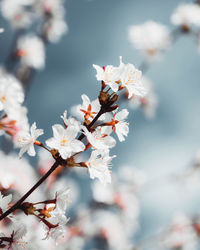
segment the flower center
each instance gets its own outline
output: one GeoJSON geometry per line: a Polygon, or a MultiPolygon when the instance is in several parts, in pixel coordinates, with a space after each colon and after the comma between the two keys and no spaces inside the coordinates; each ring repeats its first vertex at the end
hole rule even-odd
{"type": "Polygon", "coordinates": [[[5,95],[1,96],[0,100],[2,101],[0,102],[5,102],[7,99],[5,95]]]}
{"type": "Polygon", "coordinates": [[[17,52],[17,56],[22,57],[26,57],[28,54],[29,53],[25,50],[20,50],[20,48],[17,52]]]}
{"type": "Polygon", "coordinates": [[[60,141],[61,145],[61,146],[65,146],[65,145],[67,141],[68,140],[64,139],[60,141]]]}

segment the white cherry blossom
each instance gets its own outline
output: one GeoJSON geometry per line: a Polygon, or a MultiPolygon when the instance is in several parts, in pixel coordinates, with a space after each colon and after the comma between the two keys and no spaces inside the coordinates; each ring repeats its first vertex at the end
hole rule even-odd
{"type": "Polygon", "coordinates": [[[27,66],[32,67],[36,69],[41,69],[44,67],[45,63],[45,50],[43,41],[38,37],[30,34],[31,35],[21,36],[17,42],[17,55],[22,63],[23,64],[27,66]]]}
{"type": "Polygon", "coordinates": [[[44,28],[46,29],[46,35],[48,40],[53,43],[59,42],[62,36],[68,32],[68,27],[64,19],[60,18],[53,18],[47,23],[46,24],[44,28]]]}
{"type": "Polygon", "coordinates": [[[173,13],[171,17],[171,20],[173,24],[177,25],[188,26],[188,27],[193,26],[200,27],[200,8],[199,4],[191,3],[186,3],[178,6],[173,13]]]}
{"type": "Polygon", "coordinates": [[[52,125],[53,133],[54,137],[51,138],[46,141],[47,146],[51,147],[49,148],[57,149],[63,159],[66,159],[72,156],[72,154],[83,151],[85,148],[84,144],[79,140],[75,139],[78,133],[76,127],[72,126],[67,127],[66,129],[61,126],[62,125],[57,124],[53,126],[52,125]]]}
{"type": "Polygon", "coordinates": [[[108,66],[104,67],[103,68],[97,65],[93,64],[93,66],[96,70],[97,72],[96,77],[98,81],[104,81],[106,85],[109,85],[114,92],[117,92],[118,90],[118,84],[115,82],[119,81],[119,77],[120,73],[118,68],[111,65],[106,65],[108,66]]]}
{"type": "Polygon", "coordinates": [[[115,146],[116,144],[116,143],[115,139],[111,136],[103,133],[103,129],[99,127],[97,127],[93,133],[89,132],[87,128],[84,126],[82,126],[82,128],[87,138],[87,139],[92,146],[92,147],[96,149],[100,149],[102,150],[111,148],[115,146]]]}
{"type": "Polygon", "coordinates": [[[124,109],[119,112],[115,112],[113,116],[109,114],[108,113],[107,118],[108,122],[106,122],[107,126],[106,128],[109,132],[110,129],[114,129],[114,131],[117,135],[118,137],[121,142],[125,140],[125,136],[127,136],[129,131],[129,123],[125,121],[129,113],[127,109],[124,109]]]}
{"type": "Polygon", "coordinates": [[[71,116],[68,118],[67,117],[67,112],[66,109],[61,117],[63,120],[64,124],[66,127],[71,126],[75,127],[77,130],[79,132],[81,128],[80,127],[80,122],[71,116]]]}
{"type": "MultiPolygon", "coordinates": [[[[74,115],[78,118],[82,120],[89,120],[91,121],[96,115],[99,111],[101,107],[100,103],[99,102],[98,98],[92,101],[90,99],[87,95],[83,94],[81,97],[83,102],[82,105],[77,105],[73,106],[71,110],[74,115]]],[[[102,115],[99,120],[103,120],[104,119],[104,115],[102,115]]]]}
{"type": "Polygon", "coordinates": [[[168,49],[171,43],[171,38],[170,33],[167,27],[159,23],[152,21],[148,21],[143,24],[130,26],[128,30],[128,36],[129,40],[133,46],[137,49],[142,51],[148,58],[149,59],[155,58],[155,56],[158,56],[162,50],[164,50],[168,49]]]}
{"type": "Polygon", "coordinates": [[[21,148],[19,153],[20,159],[22,156],[26,151],[30,156],[35,156],[36,152],[35,154],[34,143],[35,143],[37,138],[44,133],[42,129],[37,129],[35,121],[30,128],[30,133],[29,133],[25,131],[20,132],[17,136],[16,141],[16,146],[21,148]]]}
{"type": "Polygon", "coordinates": [[[23,90],[19,82],[15,77],[5,73],[6,72],[1,71],[0,74],[0,110],[4,110],[7,114],[14,109],[15,109],[21,105],[23,103],[24,99],[24,95],[23,90]]]}
{"type": "Polygon", "coordinates": [[[119,65],[120,71],[120,80],[123,86],[125,86],[127,89],[129,94],[128,98],[131,98],[133,95],[142,97],[146,95],[146,90],[141,81],[142,73],[141,71],[136,69],[133,64],[124,64],[122,61],[122,57],[120,57],[120,67],[119,65]]]}
{"type": "Polygon", "coordinates": [[[87,164],[90,176],[91,179],[98,178],[105,186],[107,183],[111,183],[111,176],[109,168],[111,165],[112,158],[116,156],[109,157],[109,151],[107,150],[95,150],[93,151],[92,152],[90,158],[86,163],[87,164]]]}
{"type": "Polygon", "coordinates": [[[27,7],[30,7],[33,1],[31,0],[2,0],[0,5],[2,14],[4,18],[6,18],[11,24],[14,28],[25,28],[29,26],[33,17],[31,12],[27,11],[27,7]]]}

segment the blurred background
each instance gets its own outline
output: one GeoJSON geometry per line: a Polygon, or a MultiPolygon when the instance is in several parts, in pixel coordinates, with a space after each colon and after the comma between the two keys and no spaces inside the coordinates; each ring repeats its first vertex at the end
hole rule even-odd
{"type": "MultiPolygon", "coordinates": [[[[140,201],[140,213],[139,218],[140,228],[136,235],[136,239],[142,239],[149,236],[168,223],[174,214],[181,211],[191,215],[199,212],[200,201],[199,197],[200,185],[188,189],[185,185],[178,185],[170,176],[184,169],[190,164],[200,145],[200,100],[199,96],[200,90],[200,56],[194,38],[184,35],[163,55],[161,60],[152,64],[146,75],[154,84],[159,102],[155,118],[150,120],[145,117],[141,109],[131,110],[129,115],[130,131],[126,141],[118,144],[111,152],[118,157],[114,159],[112,171],[114,172],[121,167],[128,165],[144,171],[148,180],[146,185],[142,189],[139,195],[140,201]]],[[[46,52],[46,65],[44,70],[38,71],[31,84],[25,104],[27,106],[30,124],[36,120],[38,128],[43,128],[45,133],[42,139],[44,140],[52,136],[52,124],[61,123],[60,116],[65,109],[70,110],[71,106],[81,103],[81,96],[84,92],[92,100],[96,98],[100,87],[95,77],[96,73],[91,64],[106,65],[119,65],[119,56],[122,56],[125,63],[132,63],[138,68],[144,57],[128,42],[128,27],[135,24],[139,24],[151,19],[166,25],[171,29],[170,17],[173,11],[181,1],[176,0],[161,1],[157,0],[69,0],[65,3],[66,11],[66,20],[70,31],[56,44],[48,44],[46,52]]],[[[5,30],[0,39],[0,60],[3,64],[8,55],[14,34],[13,30],[1,16],[0,24],[5,30]]],[[[81,200],[85,202],[90,199],[91,192],[88,183],[93,182],[87,177],[77,179],[78,185],[83,186],[81,200]]]]}

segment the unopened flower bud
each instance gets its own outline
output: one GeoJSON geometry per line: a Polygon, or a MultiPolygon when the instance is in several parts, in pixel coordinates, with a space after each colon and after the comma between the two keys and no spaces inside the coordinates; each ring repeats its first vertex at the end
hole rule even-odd
{"type": "Polygon", "coordinates": [[[53,149],[50,151],[54,159],[57,159],[59,157],[59,153],[58,150],[54,149],[53,149]]]}
{"type": "Polygon", "coordinates": [[[110,100],[110,105],[112,105],[117,101],[118,97],[119,96],[115,94],[110,100]]]}
{"type": "Polygon", "coordinates": [[[21,206],[21,208],[26,215],[33,215],[35,213],[36,209],[33,204],[28,202],[24,202],[21,206]]]}
{"type": "Polygon", "coordinates": [[[106,92],[101,91],[98,98],[99,98],[99,101],[102,106],[108,103],[110,96],[110,94],[106,92]]]}
{"type": "Polygon", "coordinates": [[[116,105],[109,107],[107,110],[107,112],[111,112],[118,108],[118,105],[116,105]]]}
{"type": "Polygon", "coordinates": [[[181,28],[182,32],[185,33],[186,33],[190,32],[190,29],[188,25],[183,25],[181,28]]]}

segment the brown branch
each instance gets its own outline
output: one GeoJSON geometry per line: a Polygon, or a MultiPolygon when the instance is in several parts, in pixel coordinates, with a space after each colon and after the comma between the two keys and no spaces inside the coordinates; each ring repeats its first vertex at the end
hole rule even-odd
{"type": "Polygon", "coordinates": [[[46,180],[49,175],[55,171],[60,164],[59,159],[58,159],[44,176],[42,176],[42,178],[27,192],[21,199],[5,212],[0,216],[0,221],[2,220],[10,214],[20,207],[20,206],[34,191],[46,180]]]}

